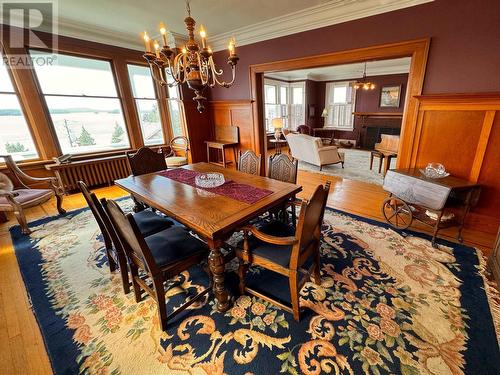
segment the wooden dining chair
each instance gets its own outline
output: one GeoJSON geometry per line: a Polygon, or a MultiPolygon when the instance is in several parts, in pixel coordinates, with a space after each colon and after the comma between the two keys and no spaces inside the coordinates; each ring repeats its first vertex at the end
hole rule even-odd
{"type": "MultiPolygon", "coordinates": [[[[297,180],[298,168],[298,159],[292,159],[284,153],[280,153],[278,154],[274,154],[269,156],[268,162],[268,166],[267,177],[284,182],[296,184],[297,180]]],[[[282,220],[287,220],[287,210],[286,206],[284,207],[275,209],[274,212],[275,215],[280,213],[284,216],[282,220]]],[[[292,223],[295,224],[296,220],[296,208],[293,204],[290,208],[292,217],[292,223]]],[[[295,200],[295,197],[292,197],[292,200],[295,200]]]]}
{"type": "MultiPolygon", "coordinates": [[[[160,171],[168,169],[163,149],[157,152],[148,147],[142,147],[135,151],[127,151],[126,156],[133,176],[137,176],[160,171]]],[[[131,197],[135,204],[134,211],[138,212],[148,207],[148,205],[143,202],[138,201],[133,195],[131,197]]]]}
{"type": "Polygon", "coordinates": [[[129,214],[125,215],[115,201],[102,199],[102,202],[118,237],[122,244],[128,259],[132,277],[132,281],[136,302],[141,302],[143,289],[157,302],[161,330],[166,331],[168,320],[174,317],[210,291],[212,283],[206,288],[177,308],[169,315],[167,314],[165,296],[164,282],[193,266],[207,259],[209,249],[205,243],[192,236],[186,228],[181,226],[174,226],[147,237],[143,236],[133,215],[129,214]],[[148,280],[153,283],[148,285],[148,280]],[[144,274],[140,276],[139,271],[144,274]]]}
{"type": "Polygon", "coordinates": [[[160,171],[167,169],[167,164],[165,160],[165,155],[161,152],[157,152],[148,147],[142,147],[135,151],[127,151],[126,154],[130,167],[133,176],[137,176],[145,174],[152,173],[160,171]]]}
{"type": "Polygon", "coordinates": [[[33,177],[28,175],[21,170],[13,159],[11,155],[0,155],[3,159],[17,187],[14,187],[12,183],[7,183],[4,188],[0,191],[0,212],[13,211],[20,226],[23,234],[31,234],[25,215],[24,210],[28,208],[40,205],[55,196],[56,198],[56,206],[60,215],[66,212],[62,207],[63,195],[63,190],[55,177],[33,177]],[[32,188],[30,184],[36,185],[43,184],[47,188],[32,188]]]}
{"type": "MultiPolygon", "coordinates": [[[[116,236],[112,225],[102,205],[94,193],[91,192],[83,181],[78,181],[78,185],[95,219],[102,234],[106,252],[110,272],[114,272],[118,268],[121,276],[123,289],[125,294],[130,293],[130,286],[126,256],[121,243],[116,236]]],[[[174,222],[159,215],[149,210],[143,210],[133,215],[141,233],[145,236],[151,235],[163,230],[173,225],[174,222]]]]}
{"type": "Polygon", "coordinates": [[[300,212],[297,226],[288,225],[280,221],[267,222],[260,227],[246,225],[243,229],[244,236],[242,241],[237,245],[236,253],[240,261],[238,272],[240,294],[247,292],[264,299],[292,313],[296,321],[300,320],[299,293],[301,288],[311,275],[316,284],[320,285],[320,256],[319,249],[321,237],[321,228],[330,186],[330,181],[324,186],[318,185],[310,201],[294,201],[300,208],[300,212]],[[278,273],[288,278],[291,298],[291,307],[270,298],[257,291],[246,286],[245,275],[250,265],[256,265],[278,273]],[[311,257],[313,261],[310,268],[304,270],[303,266],[311,257]]]}
{"type": "Polygon", "coordinates": [[[252,150],[248,150],[243,153],[240,151],[238,151],[238,159],[237,170],[246,173],[254,175],[260,175],[261,163],[261,155],[256,155],[252,150]]]}
{"type": "Polygon", "coordinates": [[[267,177],[284,182],[296,184],[297,180],[298,163],[298,159],[291,159],[288,155],[281,153],[279,154],[274,154],[269,156],[268,163],[268,170],[267,177]]]}

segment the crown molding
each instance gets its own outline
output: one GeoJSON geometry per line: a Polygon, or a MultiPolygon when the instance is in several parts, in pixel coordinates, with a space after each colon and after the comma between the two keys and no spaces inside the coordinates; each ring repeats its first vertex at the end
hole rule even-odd
{"type": "MultiPolygon", "coordinates": [[[[73,20],[58,17],[55,29],[46,29],[42,28],[41,31],[55,34],[61,36],[71,37],[83,40],[126,48],[134,50],[143,51],[144,47],[141,35],[128,32],[122,32],[73,20]]],[[[174,46],[183,45],[188,37],[182,34],[170,31],[169,42],[174,46]]],[[[22,27],[23,23],[23,19],[14,15],[10,20],[9,25],[17,27],[22,27]]],[[[159,34],[152,39],[159,39],[159,34]]]]}
{"type": "Polygon", "coordinates": [[[213,36],[208,41],[214,51],[218,51],[226,49],[228,40],[233,37],[236,38],[237,46],[242,46],[297,33],[367,17],[435,1],[432,0],[334,0],[327,3],[308,8],[270,19],[257,23],[213,36]]]}

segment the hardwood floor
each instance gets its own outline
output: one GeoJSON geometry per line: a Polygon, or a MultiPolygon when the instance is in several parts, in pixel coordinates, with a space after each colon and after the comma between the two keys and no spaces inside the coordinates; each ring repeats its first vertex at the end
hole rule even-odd
{"type": "MultiPolygon", "coordinates": [[[[0,337],[2,338],[0,348],[0,374],[52,374],[51,368],[38,325],[31,310],[13,248],[8,228],[16,223],[13,217],[9,214],[9,222],[0,224],[0,337]]],[[[328,206],[362,216],[381,221],[383,220],[380,210],[381,202],[388,194],[379,186],[357,181],[345,180],[337,177],[303,171],[299,171],[298,184],[303,185],[303,190],[298,196],[302,198],[309,198],[316,186],[329,180],[333,183],[328,201],[328,206]]],[[[492,235],[488,235],[480,232],[464,231],[464,237],[467,244],[481,248],[488,256],[491,252],[491,245],[494,239],[492,235]]],[[[27,215],[28,221],[57,214],[55,199],[41,206],[28,210],[27,215]]],[[[67,211],[87,206],[81,194],[66,196],[63,205],[67,211]]],[[[127,194],[117,187],[107,187],[95,190],[99,197],[117,198],[127,194]]],[[[417,230],[424,230],[424,227],[416,227],[417,230]]],[[[451,239],[455,232],[449,232],[451,239]]]]}

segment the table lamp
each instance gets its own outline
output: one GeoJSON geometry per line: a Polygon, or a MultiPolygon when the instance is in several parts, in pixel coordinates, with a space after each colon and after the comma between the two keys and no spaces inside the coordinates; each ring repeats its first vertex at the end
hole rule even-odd
{"type": "Polygon", "coordinates": [[[272,121],[272,125],[275,130],[275,134],[274,135],[276,140],[278,140],[281,138],[281,134],[282,134],[281,130],[283,127],[283,119],[281,118],[274,118],[272,121]]]}
{"type": "Polygon", "coordinates": [[[326,123],[326,119],[328,116],[328,112],[326,108],[324,108],[321,114],[321,116],[324,120],[323,121],[323,127],[326,123]]]}

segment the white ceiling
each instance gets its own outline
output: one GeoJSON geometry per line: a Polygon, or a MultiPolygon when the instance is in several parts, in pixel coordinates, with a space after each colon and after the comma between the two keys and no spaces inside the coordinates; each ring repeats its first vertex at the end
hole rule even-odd
{"type": "MultiPolygon", "coordinates": [[[[266,73],[265,77],[292,81],[295,80],[309,79],[317,81],[324,81],[362,78],[364,69],[364,63],[349,64],[299,70],[271,73],[266,73]]],[[[375,61],[367,62],[367,76],[374,76],[390,74],[397,74],[408,73],[410,67],[411,57],[395,59],[375,61]]]]}
{"type": "MultiPolygon", "coordinates": [[[[237,45],[242,45],[325,26],[425,3],[434,0],[191,0],[191,14],[198,24],[203,24],[208,31],[208,41],[214,51],[225,48],[228,38],[234,36],[237,40],[237,45]]],[[[62,35],[131,48],[142,49],[140,34],[145,30],[155,37],[158,33],[158,24],[163,21],[174,34],[187,35],[183,21],[186,15],[185,0],[58,0],[57,32],[62,35]]]]}

